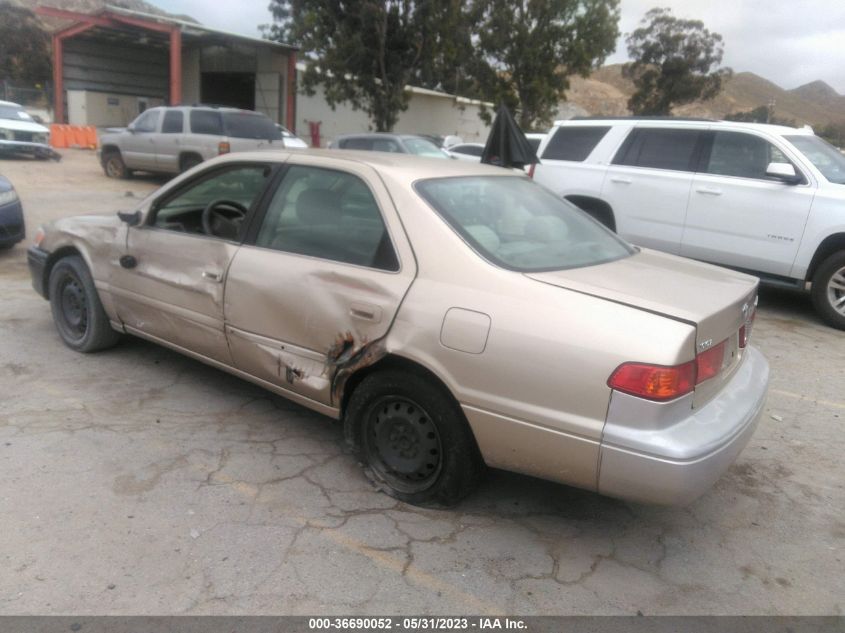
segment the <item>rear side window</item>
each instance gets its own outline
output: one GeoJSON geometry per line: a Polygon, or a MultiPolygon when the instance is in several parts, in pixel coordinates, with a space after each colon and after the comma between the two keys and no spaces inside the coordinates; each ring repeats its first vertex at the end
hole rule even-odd
{"type": "Polygon", "coordinates": [[[223,114],[226,133],[229,137],[239,138],[269,140],[280,140],[282,137],[282,133],[268,117],[262,115],[245,112],[227,112],[223,114]]]}
{"type": "Polygon", "coordinates": [[[223,129],[220,114],[217,112],[206,110],[192,110],[190,114],[190,123],[191,131],[196,134],[203,134],[223,136],[223,129]]]}
{"type": "Polygon", "coordinates": [[[373,140],[366,138],[352,138],[340,141],[339,145],[341,149],[358,150],[364,150],[371,151],[373,148],[373,140]]]}
{"type": "Polygon", "coordinates": [[[168,134],[173,133],[183,133],[183,122],[184,118],[182,112],[177,110],[170,110],[165,113],[162,128],[162,133],[168,134]]]}
{"type": "MultiPolygon", "coordinates": [[[[479,146],[467,145],[461,145],[449,149],[449,151],[456,153],[473,156],[480,157],[483,151],[483,147],[479,146]]],[[[531,141],[529,138],[529,144],[531,141]]],[[[536,146],[535,149],[536,152],[536,146]]]]}
{"type": "Polygon", "coordinates": [[[543,159],[573,161],[580,162],[585,160],[609,130],[609,126],[561,126],[555,133],[547,145],[542,157],[543,159]]]}
{"type": "Polygon", "coordinates": [[[696,150],[701,133],[699,130],[671,129],[650,129],[646,128],[633,130],[613,159],[613,164],[681,171],[695,171],[695,162],[696,150]]]}
{"type": "Polygon", "coordinates": [[[301,165],[291,165],[269,204],[256,238],[255,245],[276,250],[389,271],[399,270],[399,263],[376,200],[365,182],[356,176],[345,172],[301,165]]]}

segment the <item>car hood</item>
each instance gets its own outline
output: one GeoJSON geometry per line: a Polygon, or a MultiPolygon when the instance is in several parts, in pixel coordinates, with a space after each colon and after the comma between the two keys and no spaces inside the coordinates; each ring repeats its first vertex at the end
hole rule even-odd
{"type": "Polygon", "coordinates": [[[11,119],[0,119],[0,128],[10,130],[45,134],[49,133],[49,129],[42,125],[32,121],[17,120],[11,119]]]}
{"type": "Polygon", "coordinates": [[[753,308],[759,281],[754,277],[714,266],[646,249],[642,249],[633,256],[604,264],[576,269],[526,274],[530,278],[545,283],[631,306],[695,325],[697,349],[704,349],[710,344],[716,344],[736,333],[753,308]]]}

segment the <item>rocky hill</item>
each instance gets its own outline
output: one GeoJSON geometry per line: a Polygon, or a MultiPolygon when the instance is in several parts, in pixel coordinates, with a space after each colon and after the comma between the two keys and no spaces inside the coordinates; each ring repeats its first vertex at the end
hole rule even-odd
{"type": "MultiPolygon", "coordinates": [[[[793,89],[787,90],[751,72],[741,72],[734,75],[725,85],[722,92],[712,100],[685,105],[677,108],[673,114],[681,116],[695,116],[721,119],[729,114],[749,111],[774,101],[775,115],[781,119],[793,119],[797,125],[807,124],[818,126],[832,123],[845,124],[845,98],[823,81],[815,81],[793,89]]],[[[573,78],[566,102],[561,109],[562,116],[573,113],[612,116],[629,114],[626,102],[634,90],[634,85],[621,74],[622,65],[603,66],[587,78],[573,78]]]]}

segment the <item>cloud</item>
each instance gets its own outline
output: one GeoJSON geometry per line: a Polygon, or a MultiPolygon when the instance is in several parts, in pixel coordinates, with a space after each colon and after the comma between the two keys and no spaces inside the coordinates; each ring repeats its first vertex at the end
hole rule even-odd
{"type": "Polygon", "coordinates": [[[218,0],[212,3],[205,0],[153,0],[154,4],[163,10],[171,13],[189,15],[206,26],[227,31],[249,36],[260,36],[259,25],[272,23],[272,16],[268,8],[271,0],[218,0]]]}

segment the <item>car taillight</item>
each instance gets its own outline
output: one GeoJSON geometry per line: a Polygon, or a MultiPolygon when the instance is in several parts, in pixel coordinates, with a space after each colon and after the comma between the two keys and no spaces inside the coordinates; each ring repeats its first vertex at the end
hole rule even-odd
{"type": "Polygon", "coordinates": [[[629,394],[656,401],[667,401],[690,393],[697,385],[718,375],[722,368],[727,340],[697,355],[695,360],[676,366],[663,366],[632,362],[624,363],[617,368],[610,377],[607,383],[609,387],[629,394]]]}
{"type": "Polygon", "coordinates": [[[529,167],[527,174],[529,178],[533,179],[536,165],[536,163],[532,163],[529,167]]]}
{"type": "Polygon", "coordinates": [[[608,385],[612,388],[633,395],[653,400],[662,401],[673,399],[686,394],[693,390],[695,383],[695,375],[696,371],[695,362],[690,362],[676,366],[662,366],[637,363],[624,363],[617,368],[608,381],[608,385]]]}
{"type": "Polygon", "coordinates": [[[727,339],[696,356],[696,385],[716,376],[720,372],[722,367],[727,339]]]}
{"type": "Polygon", "coordinates": [[[749,317],[745,323],[741,327],[739,331],[739,337],[738,344],[740,348],[745,348],[747,345],[750,338],[753,323],[756,316],[756,307],[753,308],[749,317]]]}
{"type": "Polygon", "coordinates": [[[230,146],[229,142],[223,141],[222,141],[218,143],[218,154],[220,155],[225,154],[230,152],[230,146]]]}

